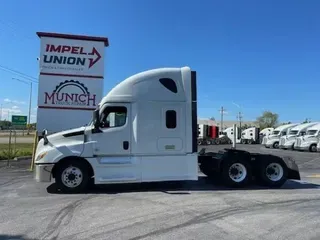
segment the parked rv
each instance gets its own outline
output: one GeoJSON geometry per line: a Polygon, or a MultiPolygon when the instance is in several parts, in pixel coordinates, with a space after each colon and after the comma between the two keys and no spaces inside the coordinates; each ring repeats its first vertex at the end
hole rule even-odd
{"type": "Polygon", "coordinates": [[[317,124],[307,129],[307,131],[305,135],[303,136],[297,137],[294,144],[294,149],[297,150],[305,151],[316,152],[317,150],[317,145],[319,140],[320,134],[320,123],[317,124]]]}
{"type": "Polygon", "coordinates": [[[280,138],[279,147],[279,148],[284,149],[294,149],[294,144],[297,137],[299,137],[304,136],[309,128],[319,123],[315,122],[312,122],[314,123],[306,123],[298,125],[290,130],[289,134],[280,138]]]}
{"type": "Polygon", "coordinates": [[[36,171],[35,176],[36,180],[42,182],[50,182],[53,176],[58,188],[63,192],[83,192],[91,180],[94,184],[173,181],[192,180],[198,180],[198,168],[210,178],[220,178],[224,184],[234,187],[242,187],[247,185],[255,178],[260,184],[276,187],[282,186],[287,179],[300,179],[299,168],[293,160],[272,155],[255,154],[244,151],[229,149],[215,153],[211,152],[206,153],[204,148],[198,154],[197,136],[198,138],[197,110],[196,73],[188,67],[181,68],[163,68],[146,71],[130,77],[114,87],[101,101],[97,108],[93,113],[92,121],[86,126],[49,135],[45,129],[42,134],[42,139],[38,142],[35,158],[36,171]],[[110,119],[115,119],[111,124],[110,119]]]}
{"type": "Polygon", "coordinates": [[[259,135],[260,129],[256,127],[250,127],[250,128],[243,130],[241,134],[241,138],[240,142],[243,144],[254,144],[259,143],[260,136],[259,135]]]}
{"type": "Polygon", "coordinates": [[[274,129],[274,130],[271,135],[269,135],[266,139],[265,147],[270,148],[278,148],[279,146],[280,137],[288,135],[291,129],[300,124],[294,123],[296,124],[288,124],[282,125],[274,129]]]}

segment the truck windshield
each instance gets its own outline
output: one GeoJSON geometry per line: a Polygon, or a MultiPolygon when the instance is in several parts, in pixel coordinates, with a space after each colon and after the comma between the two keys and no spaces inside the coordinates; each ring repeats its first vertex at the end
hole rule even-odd
{"type": "Polygon", "coordinates": [[[317,130],[308,130],[306,134],[307,135],[315,135],[317,132],[317,130]]]}
{"type": "Polygon", "coordinates": [[[298,131],[296,130],[291,130],[289,133],[289,135],[297,135],[298,133],[298,131]]]}

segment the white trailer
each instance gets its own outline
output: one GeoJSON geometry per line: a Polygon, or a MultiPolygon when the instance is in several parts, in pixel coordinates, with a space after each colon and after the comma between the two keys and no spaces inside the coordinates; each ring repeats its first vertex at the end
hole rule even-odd
{"type": "Polygon", "coordinates": [[[271,135],[270,135],[265,139],[267,139],[265,145],[266,148],[278,148],[279,146],[280,137],[288,135],[288,134],[292,128],[300,124],[296,123],[293,123],[295,124],[288,124],[282,125],[274,129],[274,130],[271,135]]]}
{"type": "MultiPolygon", "coordinates": [[[[163,68],[146,71],[132,76],[115,86],[101,101],[98,107],[93,113],[92,121],[86,126],[49,135],[43,130],[43,138],[39,141],[35,156],[35,180],[42,182],[50,182],[54,178],[58,188],[63,192],[83,192],[91,181],[95,184],[131,183],[194,180],[198,180],[198,169],[211,178],[220,177],[226,185],[234,187],[242,187],[257,179],[263,185],[280,187],[287,179],[296,179],[301,180],[297,164],[289,158],[283,158],[276,156],[251,153],[244,151],[230,149],[217,153],[205,153],[204,149],[198,153],[197,136],[198,136],[197,109],[196,72],[187,67],[182,68],[163,68]]],[[[67,118],[60,121],[68,121],[67,118]]]]}
{"type": "Polygon", "coordinates": [[[303,136],[297,137],[294,144],[294,149],[296,150],[305,151],[316,152],[317,150],[317,145],[320,138],[320,123],[319,123],[307,129],[307,131],[305,135],[303,136]]]}
{"type": "Polygon", "coordinates": [[[299,137],[304,136],[309,128],[317,124],[318,124],[318,122],[315,122],[311,123],[304,123],[297,126],[291,129],[288,135],[284,136],[281,137],[279,143],[279,148],[284,149],[290,149],[294,150],[294,144],[297,137],[299,137]]]}
{"type": "Polygon", "coordinates": [[[244,144],[254,144],[259,143],[259,135],[260,129],[256,127],[251,127],[242,131],[241,136],[241,143],[244,144]]]}

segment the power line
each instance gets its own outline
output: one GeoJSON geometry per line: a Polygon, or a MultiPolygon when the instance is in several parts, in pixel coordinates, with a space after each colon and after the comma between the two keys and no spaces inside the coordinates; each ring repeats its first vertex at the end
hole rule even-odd
{"type": "Polygon", "coordinates": [[[25,78],[26,80],[27,78],[29,82],[30,81],[34,83],[38,83],[38,82],[37,78],[35,78],[33,77],[18,71],[8,68],[4,66],[0,65],[0,70],[1,70],[12,73],[19,75],[19,76],[25,78]]]}

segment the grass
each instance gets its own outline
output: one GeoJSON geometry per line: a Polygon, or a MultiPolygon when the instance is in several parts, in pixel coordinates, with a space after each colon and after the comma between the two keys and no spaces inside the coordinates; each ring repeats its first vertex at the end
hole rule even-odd
{"type": "MultiPolygon", "coordinates": [[[[34,138],[34,134],[32,133],[31,132],[28,136],[25,132],[25,135],[23,135],[19,133],[19,134],[16,135],[17,138],[34,138]]],[[[9,138],[9,133],[7,134],[0,134],[0,138],[9,138]]],[[[14,138],[14,135],[12,135],[12,138],[14,138]]]]}
{"type": "Polygon", "coordinates": [[[32,156],[33,147],[33,143],[20,143],[14,144],[15,143],[11,144],[11,148],[9,152],[9,144],[0,144],[0,160],[11,159],[22,156],[32,156]]]}

